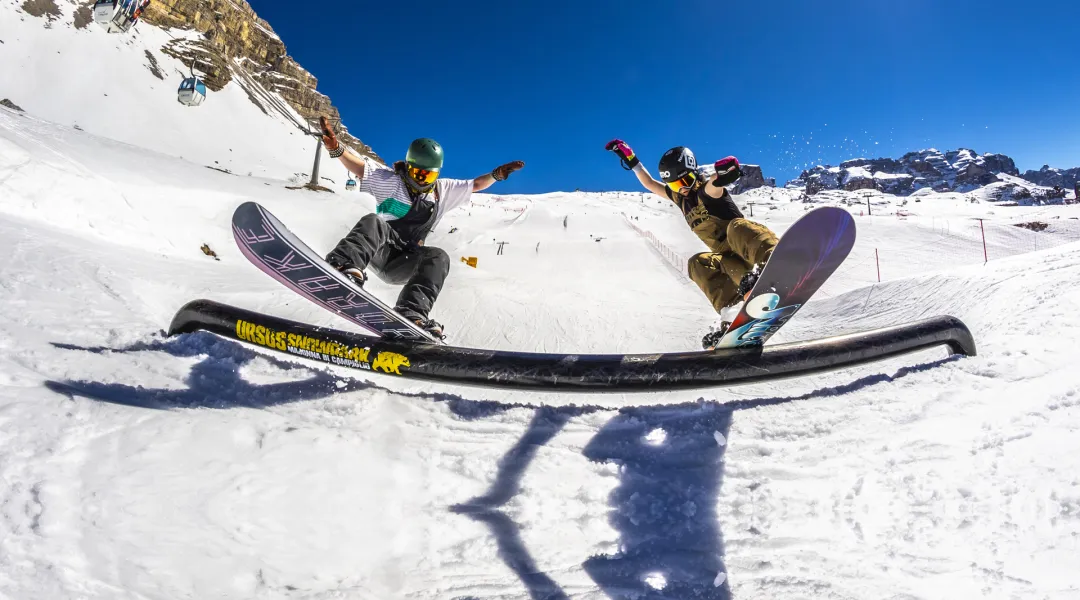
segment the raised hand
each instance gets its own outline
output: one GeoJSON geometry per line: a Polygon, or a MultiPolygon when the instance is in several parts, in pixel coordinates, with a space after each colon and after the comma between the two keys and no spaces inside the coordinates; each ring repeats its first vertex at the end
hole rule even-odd
{"type": "Polygon", "coordinates": [[[503,181],[507,179],[512,172],[519,170],[526,165],[523,161],[518,160],[500,166],[494,169],[491,173],[492,177],[497,181],[503,181]]]}
{"type": "Polygon", "coordinates": [[[324,145],[328,151],[335,151],[341,146],[334,132],[325,116],[320,116],[320,125],[322,132],[322,140],[324,145]]]}
{"type": "Polygon", "coordinates": [[[727,186],[733,184],[742,174],[741,168],[739,162],[735,156],[729,156],[714,162],[714,168],[716,173],[715,178],[714,185],[721,187],[727,186]]]}
{"type": "Polygon", "coordinates": [[[620,159],[625,168],[632,169],[640,162],[630,147],[623,141],[619,139],[614,139],[606,144],[605,149],[613,152],[620,157],[620,159]]]}

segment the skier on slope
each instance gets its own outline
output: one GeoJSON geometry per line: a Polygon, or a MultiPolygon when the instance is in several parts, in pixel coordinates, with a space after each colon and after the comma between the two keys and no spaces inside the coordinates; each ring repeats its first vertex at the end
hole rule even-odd
{"type": "Polygon", "coordinates": [[[768,260],[778,241],[776,235],[764,225],[745,219],[725,187],[735,182],[742,173],[737,159],[730,156],[715,162],[715,174],[707,179],[698,172],[696,158],[690,149],[681,146],[670,149],[660,158],[659,169],[663,183],[655,181],[626,142],[616,139],[606,144],[606,149],[618,155],[625,168],[633,170],[639,181],[647,190],[670,199],[681,211],[688,225],[710,250],[690,257],[688,264],[688,275],[704,293],[721,317],[721,326],[705,335],[702,342],[704,348],[711,349],[722,338],[745,296],[753,287],[760,269],[768,260]]]}
{"type": "Polygon", "coordinates": [[[425,238],[445,214],[469,201],[472,193],[484,190],[523,167],[525,162],[515,161],[499,166],[489,173],[470,180],[439,179],[444,157],[442,147],[433,140],[424,137],[411,142],[404,161],[396,161],[392,169],[352,154],[340,143],[325,117],[321,117],[322,140],[332,158],[338,158],[359,181],[359,191],[372,194],[377,200],[376,212],[363,217],[326,257],[327,261],[361,287],[366,279],[364,269],[369,267],[385,282],[396,285],[404,284],[394,310],[437,338],[444,338],[442,325],[428,317],[448,275],[450,260],[445,250],[424,245],[425,238]]]}

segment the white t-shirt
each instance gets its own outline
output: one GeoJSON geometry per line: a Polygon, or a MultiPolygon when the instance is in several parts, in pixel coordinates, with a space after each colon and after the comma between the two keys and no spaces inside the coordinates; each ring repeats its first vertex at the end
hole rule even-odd
{"type": "MultiPolygon", "coordinates": [[[[372,161],[365,161],[365,174],[359,185],[359,191],[372,194],[376,201],[376,213],[386,221],[392,221],[404,217],[411,208],[413,203],[405,183],[393,169],[372,161]]],[[[435,195],[429,192],[423,198],[435,203],[437,210],[433,228],[446,213],[468,202],[472,195],[473,180],[440,179],[436,181],[439,201],[435,202],[435,195]]]]}

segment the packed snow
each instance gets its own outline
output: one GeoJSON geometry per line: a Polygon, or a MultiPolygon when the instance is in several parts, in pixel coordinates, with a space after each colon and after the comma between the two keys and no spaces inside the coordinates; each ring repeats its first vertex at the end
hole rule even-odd
{"type": "MultiPolygon", "coordinates": [[[[419,384],[276,356],[202,333],[166,341],[160,331],[187,299],[206,297],[289,318],[345,329],[348,324],[288,292],[246,262],[230,241],[229,214],[243,200],[260,200],[317,248],[326,248],[374,204],[370,196],[286,190],[286,182],[233,176],[0,108],[0,243],[7,258],[0,272],[0,475],[0,593],[13,598],[337,597],[380,598],[661,597],[1064,597],[1080,591],[1071,563],[1078,550],[1080,486],[1076,435],[1080,381],[1070,349],[1080,328],[1077,243],[959,267],[942,259],[938,229],[890,214],[859,218],[859,253],[873,246],[895,257],[894,272],[878,285],[869,274],[841,273],[778,336],[783,340],[809,339],[943,314],[959,316],[974,330],[980,356],[951,360],[940,350],[779,384],[649,395],[543,395],[419,384]]],[[[552,194],[537,196],[480,195],[444,222],[428,242],[479,262],[476,269],[457,262],[434,314],[461,345],[524,350],[597,352],[692,349],[713,317],[699,292],[628,221],[669,247],[693,250],[695,241],[671,206],[647,194],[552,194]]],[[[961,223],[978,207],[997,228],[1029,217],[1066,224],[1075,206],[999,209],[931,196],[920,204],[934,218],[961,223]]],[[[758,192],[759,218],[782,232],[806,207],[773,190],[774,203],[758,192]]],[[[372,282],[375,292],[392,301],[395,289],[372,282]]]]}
{"type": "MultiPolygon", "coordinates": [[[[262,114],[232,85],[193,111],[159,99],[176,91],[147,74],[137,87],[102,68],[96,79],[162,110],[135,132],[104,102],[63,103],[31,78],[0,71],[0,85],[27,113],[0,108],[0,484],[0,599],[322,598],[500,599],[513,598],[1067,598],[1080,596],[1080,437],[1080,377],[1074,349],[1080,334],[1080,206],[1001,206],[976,192],[911,196],[830,191],[807,198],[798,190],[761,188],[735,198],[748,212],[780,233],[814,205],[845,206],[857,218],[858,242],[847,262],[774,341],[813,339],[951,313],[975,334],[979,356],[959,359],[937,349],[841,371],[754,386],[651,394],[540,394],[421,383],[290,358],[201,333],[166,339],[162,331],[185,301],[206,298],[321,326],[349,329],[351,325],[287,291],[248,263],[232,242],[229,221],[233,208],[250,199],[266,205],[314,248],[327,249],[375,205],[372,197],[344,190],[344,176],[325,182],[333,193],[288,189],[314,148],[284,121],[262,114]],[[232,147],[228,174],[211,168],[232,147]]],[[[704,249],[668,200],[635,191],[502,196],[495,187],[444,219],[427,243],[446,249],[456,262],[432,316],[444,323],[454,345],[542,352],[650,352],[693,350],[716,316],[685,272],[685,259],[704,249]]],[[[131,38],[30,26],[5,12],[0,20],[0,59],[63,41],[66,51],[130,62],[166,42],[167,33],[140,24],[131,38]]],[[[373,279],[368,288],[391,303],[398,290],[373,279]]],[[[60,61],[44,51],[32,63],[59,69],[60,61]]],[[[453,165],[446,176],[468,177],[467,165],[453,165]]]]}

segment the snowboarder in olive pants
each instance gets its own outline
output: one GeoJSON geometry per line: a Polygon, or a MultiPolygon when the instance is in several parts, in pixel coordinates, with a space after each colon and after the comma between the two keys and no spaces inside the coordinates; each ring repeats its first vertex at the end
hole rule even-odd
{"type": "Polygon", "coordinates": [[[658,195],[665,196],[678,206],[691,230],[705,243],[709,250],[695,255],[688,260],[688,275],[706,295],[715,310],[721,315],[722,326],[703,337],[703,347],[711,348],[719,341],[737,312],[723,309],[737,307],[756,282],[757,273],[768,260],[778,241],[777,236],[765,226],[746,219],[725,187],[734,183],[742,173],[736,157],[728,157],[714,162],[715,174],[707,178],[699,174],[695,156],[690,149],[681,146],[670,149],[660,158],[659,169],[663,183],[655,181],[626,142],[616,139],[606,144],[606,149],[617,154],[626,168],[634,171],[640,183],[648,190],[658,195]]]}
{"type": "Polygon", "coordinates": [[[369,267],[384,281],[393,285],[404,284],[394,309],[437,338],[444,338],[442,325],[428,317],[449,272],[450,259],[444,250],[424,245],[425,238],[446,213],[468,202],[473,192],[482,191],[525,166],[523,161],[515,161],[499,166],[489,173],[470,180],[439,179],[443,162],[443,148],[436,142],[425,137],[411,142],[404,161],[398,161],[390,168],[347,152],[323,116],[321,122],[324,144],[332,158],[337,158],[360,180],[359,191],[372,194],[376,200],[376,212],[363,217],[329,254],[325,260],[362,287],[366,278],[364,269],[369,267]]]}

